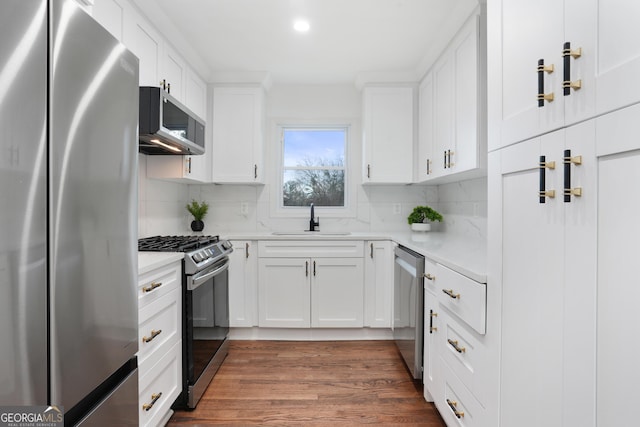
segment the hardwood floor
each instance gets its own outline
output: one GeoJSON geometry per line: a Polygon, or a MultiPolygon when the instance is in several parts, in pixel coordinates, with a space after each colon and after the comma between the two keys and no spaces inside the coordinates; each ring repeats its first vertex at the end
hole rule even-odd
{"type": "Polygon", "coordinates": [[[387,426],[408,425],[431,427],[446,427],[433,404],[424,401],[421,386],[412,381],[392,341],[287,342],[281,341],[231,341],[229,354],[195,410],[191,411],[177,411],[169,421],[168,426],[263,425],[291,426],[296,425],[314,426],[376,424],[387,426]]]}

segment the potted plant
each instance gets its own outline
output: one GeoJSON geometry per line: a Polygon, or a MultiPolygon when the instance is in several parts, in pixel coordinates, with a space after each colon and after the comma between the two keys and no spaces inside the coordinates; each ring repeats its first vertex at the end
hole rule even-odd
{"type": "Polygon", "coordinates": [[[436,211],[428,206],[416,206],[408,217],[408,224],[410,224],[413,231],[429,231],[432,225],[428,222],[436,221],[441,222],[443,218],[441,214],[436,211]]]}
{"type": "Polygon", "coordinates": [[[194,231],[202,231],[204,227],[203,219],[206,215],[208,211],[209,205],[205,202],[200,203],[192,199],[192,203],[186,205],[186,208],[193,217],[194,219],[191,223],[191,229],[194,231]]]}

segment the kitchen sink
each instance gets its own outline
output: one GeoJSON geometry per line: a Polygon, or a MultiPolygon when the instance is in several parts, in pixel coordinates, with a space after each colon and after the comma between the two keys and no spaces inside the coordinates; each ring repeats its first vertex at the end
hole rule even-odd
{"type": "Polygon", "coordinates": [[[335,231],[331,232],[321,232],[313,231],[315,232],[307,231],[274,231],[271,235],[288,236],[342,236],[349,235],[352,233],[348,232],[335,231]]]}

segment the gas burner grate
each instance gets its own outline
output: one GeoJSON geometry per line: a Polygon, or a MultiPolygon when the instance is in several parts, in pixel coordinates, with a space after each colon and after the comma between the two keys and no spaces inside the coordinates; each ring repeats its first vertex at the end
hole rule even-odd
{"type": "Polygon", "coordinates": [[[156,236],[139,239],[138,244],[138,250],[141,251],[168,252],[187,252],[201,248],[220,241],[218,236],[175,236],[156,236]]]}

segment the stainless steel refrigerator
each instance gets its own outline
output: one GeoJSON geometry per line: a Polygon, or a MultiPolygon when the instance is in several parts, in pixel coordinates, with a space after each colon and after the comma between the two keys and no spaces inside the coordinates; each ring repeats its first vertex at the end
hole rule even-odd
{"type": "Polygon", "coordinates": [[[71,0],[1,0],[0,13],[0,405],[56,405],[64,407],[65,425],[84,423],[91,425],[138,425],[137,349],[137,166],[138,60],[71,0]]]}

